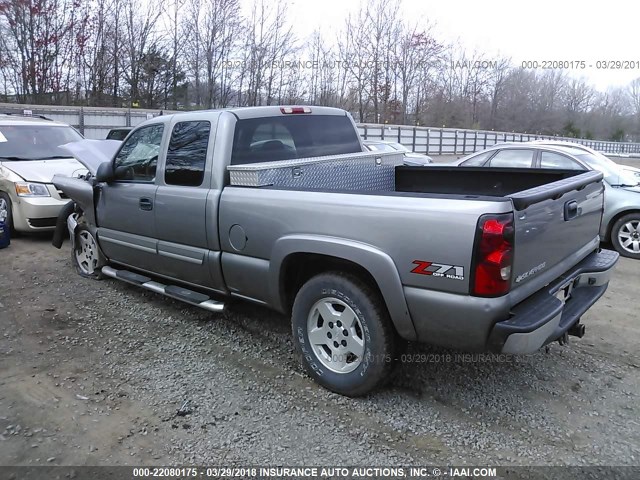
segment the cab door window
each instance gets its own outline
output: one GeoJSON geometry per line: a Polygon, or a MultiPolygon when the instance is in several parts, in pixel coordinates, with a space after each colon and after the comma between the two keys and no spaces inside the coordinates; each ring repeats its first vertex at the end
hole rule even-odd
{"type": "Polygon", "coordinates": [[[178,123],[174,126],[167,153],[165,172],[165,183],[169,185],[192,186],[199,186],[203,183],[208,145],[211,126],[210,121],[189,121],[178,123]]]}
{"type": "Polygon", "coordinates": [[[156,124],[143,127],[133,132],[125,142],[114,160],[114,167],[117,179],[119,180],[139,182],[152,182],[155,180],[158,157],[162,140],[164,124],[156,124]]]}

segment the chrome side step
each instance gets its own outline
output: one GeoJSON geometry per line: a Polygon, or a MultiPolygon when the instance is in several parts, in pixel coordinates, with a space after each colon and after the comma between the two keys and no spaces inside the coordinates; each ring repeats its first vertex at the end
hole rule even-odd
{"type": "Polygon", "coordinates": [[[150,278],[127,270],[120,269],[115,269],[109,266],[104,266],[101,270],[103,274],[121,281],[145,288],[149,290],[190,304],[214,312],[223,312],[225,304],[212,299],[204,294],[181,287],[173,285],[167,285],[154,281],[150,278]]]}

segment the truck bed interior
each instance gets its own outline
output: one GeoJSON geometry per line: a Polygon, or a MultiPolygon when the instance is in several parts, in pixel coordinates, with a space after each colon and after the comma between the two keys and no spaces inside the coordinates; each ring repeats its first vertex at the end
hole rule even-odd
{"type": "Polygon", "coordinates": [[[585,172],[578,170],[540,169],[522,168],[500,168],[444,166],[440,167],[416,167],[400,166],[395,169],[395,191],[400,192],[408,192],[442,194],[452,194],[502,197],[575,176],[585,172]]]}

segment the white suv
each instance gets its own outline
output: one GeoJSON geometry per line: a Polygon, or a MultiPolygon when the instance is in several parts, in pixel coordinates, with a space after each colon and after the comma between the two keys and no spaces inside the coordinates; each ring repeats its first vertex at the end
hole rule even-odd
{"type": "Polygon", "coordinates": [[[76,160],[63,151],[59,146],[71,142],[82,140],[82,136],[71,126],[40,117],[36,117],[0,114],[0,216],[5,216],[8,226],[19,232],[29,232],[53,230],[60,210],[69,200],[65,195],[58,191],[51,182],[55,174],[74,176],[85,173],[86,169],[76,160]]]}

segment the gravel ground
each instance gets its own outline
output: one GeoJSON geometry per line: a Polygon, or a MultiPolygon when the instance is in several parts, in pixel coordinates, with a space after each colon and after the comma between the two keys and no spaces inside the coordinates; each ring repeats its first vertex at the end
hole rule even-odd
{"type": "Polygon", "coordinates": [[[481,357],[411,344],[407,351],[418,361],[401,364],[389,388],[362,399],[348,399],[324,390],[303,374],[293,350],[287,318],[245,303],[230,304],[224,314],[216,315],[113,280],[95,281],[78,277],[70,265],[68,243],[59,251],[50,246],[50,238],[20,237],[0,253],[0,465],[252,464],[379,465],[454,464],[533,465],[640,465],[640,360],[637,347],[640,336],[636,303],[640,263],[625,258],[620,260],[606,295],[584,317],[588,335],[563,347],[557,344],[530,356],[481,357]]]}

